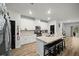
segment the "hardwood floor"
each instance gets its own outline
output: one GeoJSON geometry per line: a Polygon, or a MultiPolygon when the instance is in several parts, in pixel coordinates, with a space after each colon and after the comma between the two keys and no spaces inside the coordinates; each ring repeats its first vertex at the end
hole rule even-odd
{"type": "Polygon", "coordinates": [[[34,41],[33,43],[22,45],[21,48],[13,49],[12,51],[12,55],[15,56],[36,56],[37,55],[36,50],[36,43],[34,41]]]}
{"type": "MultiPolygon", "coordinates": [[[[79,38],[73,37],[68,37],[65,39],[65,43],[66,47],[63,52],[59,55],[57,56],[79,56],[79,38]]],[[[21,46],[21,48],[13,49],[12,51],[12,55],[15,56],[39,56],[36,52],[36,43],[34,43],[36,42],[32,43],[21,46]]]]}
{"type": "Polygon", "coordinates": [[[69,37],[65,39],[66,47],[66,48],[63,53],[62,56],[79,56],[79,38],[73,37],[69,37]]]}

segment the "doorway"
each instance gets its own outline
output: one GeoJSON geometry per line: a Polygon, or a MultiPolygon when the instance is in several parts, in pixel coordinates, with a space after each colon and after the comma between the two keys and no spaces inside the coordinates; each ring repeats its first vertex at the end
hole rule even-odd
{"type": "Polygon", "coordinates": [[[11,28],[11,49],[15,49],[15,21],[10,20],[11,28]]]}
{"type": "Polygon", "coordinates": [[[56,34],[54,33],[55,29],[54,27],[56,27],[54,25],[50,25],[50,34],[56,34]]]}

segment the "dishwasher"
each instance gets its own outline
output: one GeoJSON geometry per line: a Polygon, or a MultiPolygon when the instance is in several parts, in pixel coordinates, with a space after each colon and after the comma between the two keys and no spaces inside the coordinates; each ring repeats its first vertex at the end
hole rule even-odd
{"type": "Polygon", "coordinates": [[[5,4],[1,3],[0,4],[0,56],[6,56],[10,55],[11,43],[11,36],[10,25],[9,18],[10,20],[9,13],[7,11],[5,4]]]}

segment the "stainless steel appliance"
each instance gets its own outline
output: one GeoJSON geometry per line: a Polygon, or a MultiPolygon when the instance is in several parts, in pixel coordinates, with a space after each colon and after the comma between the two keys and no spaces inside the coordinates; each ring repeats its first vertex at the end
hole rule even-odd
{"type": "Polygon", "coordinates": [[[7,13],[7,8],[6,10],[5,4],[0,3],[0,55],[9,55],[10,51],[11,40],[9,39],[11,39],[10,32],[10,25],[9,21],[10,17],[9,18],[9,13],[7,13]]]}
{"type": "Polygon", "coordinates": [[[38,36],[36,37],[41,36],[42,36],[42,34],[41,27],[39,26],[35,26],[35,34],[38,36]]]}

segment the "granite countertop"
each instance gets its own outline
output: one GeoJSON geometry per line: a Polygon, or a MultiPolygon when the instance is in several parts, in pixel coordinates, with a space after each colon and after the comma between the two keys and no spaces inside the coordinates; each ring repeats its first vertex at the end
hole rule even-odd
{"type": "Polygon", "coordinates": [[[50,37],[42,36],[41,37],[37,37],[37,39],[42,41],[46,43],[50,43],[59,39],[65,37],[63,36],[54,36],[50,37]]]}

